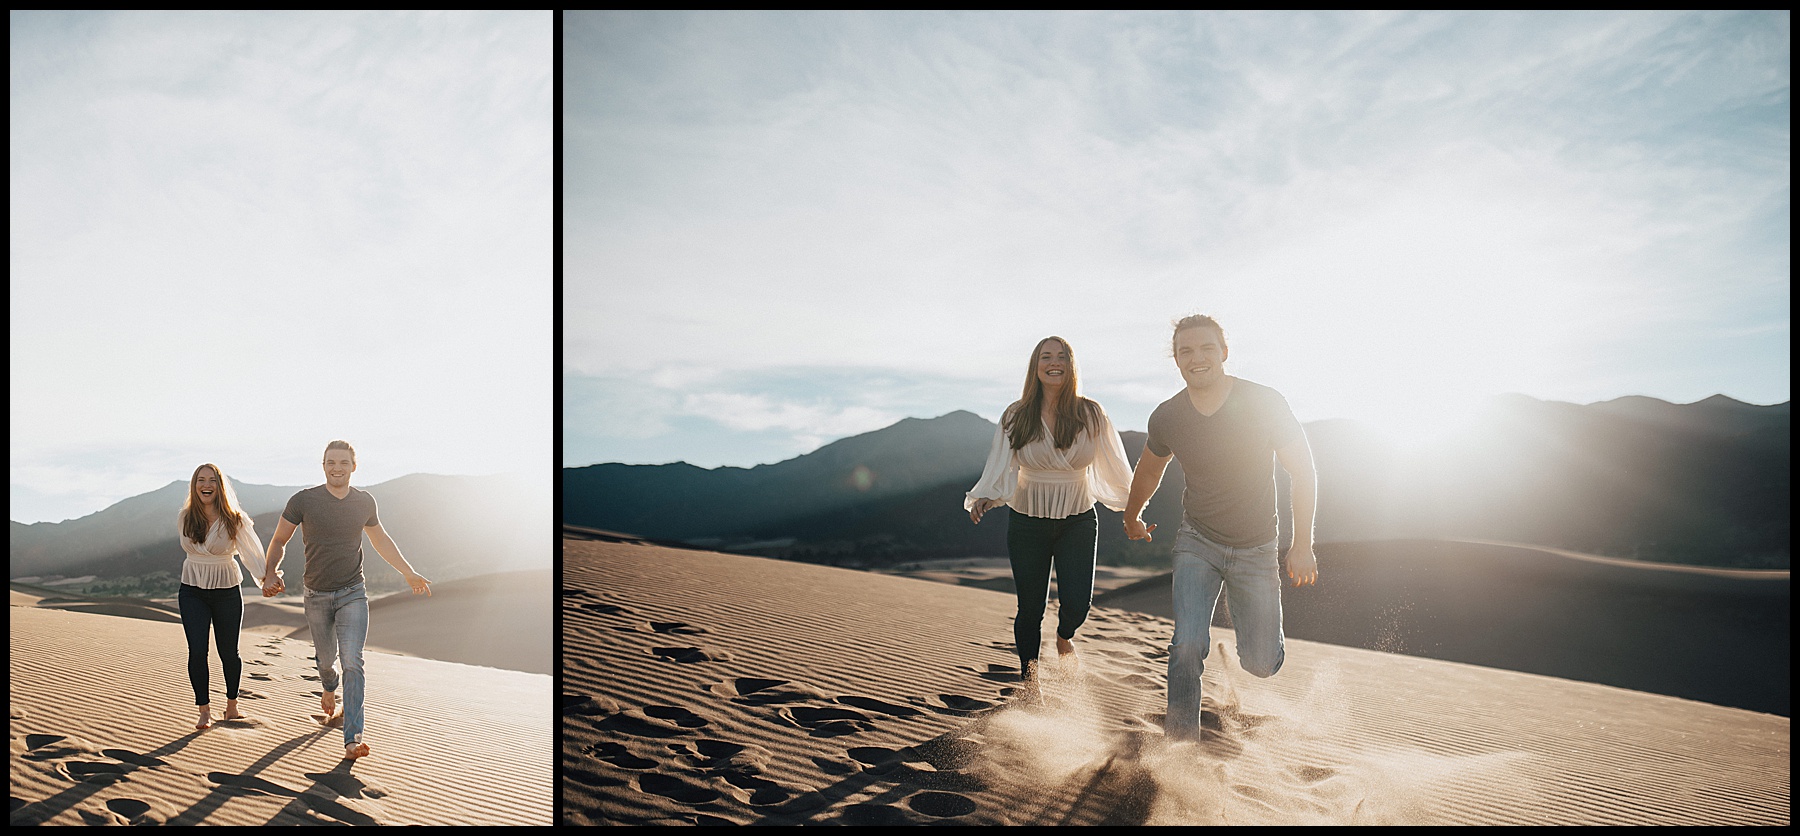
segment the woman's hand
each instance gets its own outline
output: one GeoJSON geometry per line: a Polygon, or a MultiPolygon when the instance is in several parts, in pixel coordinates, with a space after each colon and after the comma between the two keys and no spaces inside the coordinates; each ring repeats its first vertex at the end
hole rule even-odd
{"type": "Polygon", "coordinates": [[[1002,504],[998,499],[992,499],[982,498],[976,500],[970,510],[970,515],[972,522],[979,524],[982,517],[986,512],[1002,504]]]}

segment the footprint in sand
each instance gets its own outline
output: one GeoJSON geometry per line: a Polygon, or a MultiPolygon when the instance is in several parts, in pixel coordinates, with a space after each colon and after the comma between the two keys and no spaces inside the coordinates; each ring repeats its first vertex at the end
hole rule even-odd
{"type": "Polygon", "coordinates": [[[581,748],[581,753],[609,763],[622,769],[635,770],[650,770],[659,765],[659,761],[634,755],[623,745],[611,742],[603,742],[598,744],[581,748]]]}
{"type": "Polygon", "coordinates": [[[247,678],[259,681],[273,681],[272,675],[259,673],[250,673],[247,678]]]}
{"type": "Polygon", "coordinates": [[[706,690],[737,703],[756,706],[784,703],[822,702],[830,699],[822,692],[805,684],[784,680],[757,678],[738,678],[710,686],[706,690]]]}
{"type": "Polygon", "coordinates": [[[978,712],[995,708],[996,704],[987,700],[951,694],[940,694],[935,697],[923,699],[924,703],[938,713],[956,716],[965,716],[978,712]]]}
{"type": "Polygon", "coordinates": [[[623,607],[615,605],[602,603],[588,603],[578,605],[579,609],[595,613],[607,615],[611,615],[628,613],[630,611],[623,607]]]}
{"type": "Polygon", "coordinates": [[[170,817],[170,811],[161,809],[149,802],[130,798],[114,798],[105,802],[106,808],[118,818],[121,824],[136,826],[157,826],[164,825],[170,817]]]}
{"type": "Polygon", "coordinates": [[[810,758],[820,769],[828,774],[837,775],[845,775],[861,771],[861,765],[847,758],[842,757],[834,758],[818,756],[810,758]]]}
{"type": "Polygon", "coordinates": [[[683,708],[660,706],[648,706],[642,709],[628,709],[608,717],[598,724],[598,728],[620,732],[640,737],[664,738],[689,736],[695,734],[694,729],[709,725],[710,721],[683,708]]]}
{"type": "Polygon", "coordinates": [[[122,779],[125,774],[137,768],[127,764],[96,762],[71,761],[55,764],[54,770],[73,782],[95,784],[109,784],[122,779]]]}
{"type": "Polygon", "coordinates": [[[814,737],[830,737],[857,733],[875,728],[869,716],[853,710],[841,708],[795,706],[776,709],[777,716],[790,725],[809,730],[814,737]]]}
{"type": "Polygon", "coordinates": [[[690,805],[698,805],[717,800],[722,795],[718,790],[694,782],[683,777],[652,773],[639,776],[637,780],[640,790],[690,805]]]}
{"type": "Polygon", "coordinates": [[[937,791],[923,791],[906,798],[905,804],[911,809],[922,814],[938,818],[951,818],[967,815],[974,812],[977,808],[975,801],[963,795],[937,791]]]}
{"type": "Polygon", "coordinates": [[[559,708],[561,714],[588,716],[617,713],[620,709],[619,705],[609,698],[570,694],[559,694],[559,708]]]}
{"type": "Polygon", "coordinates": [[[897,806],[874,804],[857,804],[842,808],[839,812],[841,824],[853,826],[909,826],[929,823],[907,810],[897,806]]]}
{"type": "Polygon", "coordinates": [[[764,778],[735,773],[723,775],[724,780],[733,786],[746,791],[748,795],[743,799],[745,803],[754,806],[770,806],[784,803],[797,794],[795,789],[764,778]]]}
{"type": "Polygon", "coordinates": [[[730,654],[722,651],[709,651],[694,647],[656,647],[649,650],[650,654],[680,663],[695,663],[713,661],[728,661],[732,658],[730,654]]]}

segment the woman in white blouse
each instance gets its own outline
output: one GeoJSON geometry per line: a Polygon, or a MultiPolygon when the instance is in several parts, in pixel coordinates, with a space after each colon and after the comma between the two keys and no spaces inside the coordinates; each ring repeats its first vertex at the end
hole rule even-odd
{"type": "Polygon", "coordinates": [[[1096,501],[1121,512],[1129,496],[1132,473],[1119,436],[1102,406],[1079,394],[1076,363],[1067,341],[1054,336],[1041,340],[1033,351],[1021,399],[1004,410],[981,479],[966,496],[965,508],[977,524],[985,512],[1002,505],[1010,506],[1007,541],[1018,606],[1014,628],[1022,678],[1036,679],[1041,632],[1053,566],[1059,588],[1057,644],[1060,659],[1073,661],[1073,637],[1090,612],[1096,557],[1097,525],[1096,501]]]}
{"type": "Polygon", "coordinates": [[[199,714],[194,728],[207,729],[213,724],[209,695],[207,642],[209,630],[215,635],[223,670],[227,703],[222,719],[242,718],[236,707],[242,666],[237,644],[244,609],[240,589],[243,578],[236,561],[241,560],[259,582],[265,570],[264,552],[249,516],[240,511],[228,479],[211,463],[200,465],[191,477],[189,493],[177,520],[181,545],[185,554],[177,600],[188,646],[188,672],[199,714]]]}

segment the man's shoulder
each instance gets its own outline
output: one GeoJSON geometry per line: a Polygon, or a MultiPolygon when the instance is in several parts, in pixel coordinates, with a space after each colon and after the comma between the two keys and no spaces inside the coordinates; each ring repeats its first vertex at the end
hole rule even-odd
{"type": "Polygon", "coordinates": [[[1242,394],[1253,400],[1264,403],[1275,402],[1285,402],[1285,396],[1273,387],[1242,378],[1234,378],[1234,395],[1242,394]]]}
{"type": "Polygon", "coordinates": [[[1165,415],[1179,406],[1188,396],[1186,388],[1182,388],[1156,406],[1152,412],[1152,420],[1161,415],[1165,415]]]}

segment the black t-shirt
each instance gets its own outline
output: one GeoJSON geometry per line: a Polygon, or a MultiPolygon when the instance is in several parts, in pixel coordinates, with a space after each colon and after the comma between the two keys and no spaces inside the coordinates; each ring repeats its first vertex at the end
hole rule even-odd
{"type": "Polygon", "coordinates": [[[1203,416],[1194,407],[1185,388],[1158,406],[1149,419],[1146,449],[1158,456],[1176,455],[1185,477],[1183,504],[1185,517],[1203,536],[1223,545],[1240,548],[1259,546],[1276,539],[1278,532],[1274,451],[1302,437],[1304,432],[1282,395],[1275,389],[1234,377],[1233,388],[1220,408],[1211,416],[1203,416]]]}

